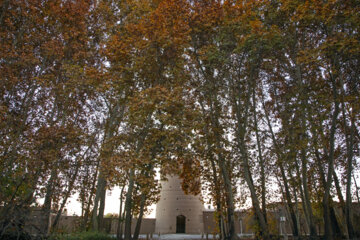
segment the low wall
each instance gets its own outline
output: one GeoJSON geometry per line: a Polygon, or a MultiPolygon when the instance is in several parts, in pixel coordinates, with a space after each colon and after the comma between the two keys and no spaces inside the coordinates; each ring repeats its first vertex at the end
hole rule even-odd
{"type": "MultiPolygon", "coordinates": [[[[79,216],[62,216],[60,219],[57,229],[57,231],[66,232],[66,233],[70,233],[78,231],[78,227],[80,223],[81,219],[79,216]]],[[[111,234],[117,234],[118,220],[117,218],[104,218],[103,221],[103,226],[101,230],[104,232],[111,234]]],[[[154,233],[155,229],[155,219],[145,218],[146,219],[142,219],[142,222],[140,230],[140,234],[149,234],[154,233]]],[[[134,232],[137,220],[137,219],[133,218],[132,221],[131,227],[132,233],[134,232]]]]}

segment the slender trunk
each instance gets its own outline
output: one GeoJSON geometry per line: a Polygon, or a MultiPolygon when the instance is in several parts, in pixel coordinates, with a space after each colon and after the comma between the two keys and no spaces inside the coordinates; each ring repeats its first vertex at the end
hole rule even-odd
{"type": "Polygon", "coordinates": [[[226,192],[226,196],[228,221],[228,235],[229,239],[237,239],[236,235],[235,234],[235,229],[234,204],[234,200],[232,187],[230,177],[227,171],[225,164],[225,160],[221,153],[219,156],[220,163],[219,163],[222,174],[224,180],[226,192]]]}
{"type": "Polygon", "coordinates": [[[120,199],[119,214],[117,228],[117,240],[122,240],[122,232],[123,234],[122,228],[122,224],[121,224],[123,221],[122,214],[123,210],[122,212],[123,205],[122,207],[123,203],[123,194],[125,186],[125,184],[124,184],[121,189],[120,195],[120,199]]]}
{"type": "MultiPolygon", "coordinates": [[[[214,189],[215,193],[216,209],[217,217],[217,221],[220,235],[220,239],[224,239],[225,235],[223,227],[223,218],[221,204],[221,195],[219,183],[215,161],[213,157],[212,153],[208,153],[207,156],[211,164],[211,168],[212,172],[214,189]]],[[[207,125],[205,125],[206,144],[207,144],[208,151],[211,151],[211,146],[208,140],[209,138],[209,130],[207,125]]],[[[202,111],[202,113],[205,117],[206,112],[202,103],[200,103],[202,111]]]]}
{"type": "Polygon", "coordinates": [[[317,234],[316,226],[315,225],[314,221],[314,217],[310,200],[309,192],[308,188],[307,175],[308,170],[307,167],[307,163],[306,154],[304,149],[301,149],[300,153],[301,161],[301,178],[303,189],[305,205],[305,207],[307,210],[308,218],[309,222],[310,234],[311,237],[315,237],[317,234]]]}
{"type": "Polygon", "coordinates": [[[87,226],[90,213],[90,208],[92,204],[92,202],[93,196],[95,191],[96,181],[98,177],[99,163],[101,162],[98,162],[96,168],[95,174],[93,180],[91,189],[90,194],[88,198],[87,204],[86,208],[82,225],[82,227],[84,230],[87,229],[87,226]]]}
{"type": "MultiPolygon", "coordinates": [[[[305,201],[304,192],[302,186],[302,184],[299,184],[300,195],[302,207],[308,229],[308,230],[310,234],[310,223],[309,216],[305,201]]],[[[298,164],[295,164],[296,172],[297,176],[301,176],[300,172],[300,168],[299,168],[298,164]]]]}
{"type": "Polygon", "coordinates": [[[293,234],[295,237],[299,236],[299,231],[297,218],[294,210],[293,203],[291,199],[291,194],[289,188],[288,180],[285,173],[284,164],[280,161],[281,159],[281,151],[274,134],[273,130],[267,110],[264,102],[263,95],[262,96],[262,104],[265,114],[265,116],[270,133],[275,149],[276,154],[277,158],[277,165],[280,169],[281,176],[284,184],[286,200],[288,208],[290,212],[290,214],[292,221],[292,226],[293,234]]]}
{"type": "Polygon", "coordinates": [[[138,239],[140,232],[142,220],[144,212],[145,202],[146,198],[146,194],[144,193],[141,194],[140,206],[140,210],[138,218],[136,224],[133,237],[133,240],[138,240],[138,239]]]}
{"type": "MultiPolygon", "coordinates": [[[[260,204],[257,197],[255,188],[252,177],[248,160],[248,156],[247,151],[244,140],[245,140],[245,134],[244,129],[238,129],[237,133],[238,141],[238,148],[240,149],[242,160],[242,164],[244,176],[246,182],[249,188],[253,207],[255,211],[256,217],[259,223],[261,230],[261,234],[264,240],[265,239],[269,239],[269,235],[266,222],[263,214],[260,208],[260,204]]],[[[237,109],[237,115],[239,118],[240,114],[237,109]]],[[[237,120],[239,121],[238,125],[240,125],[240,119],[237,120]]]]}
{"type": "MultiPolygon", "coordinates": [[[[232,240],[232,239],[236,239],[237,237],[235,233],[235,220],[234,213],[235,209],[234,204],[234,199],[232,186],[230,177],[225,163],[226,161],[222,153],[221,154],[222,145],[220,141],[221,137],[220,133],[217,131],[213,131],[215,132],[216,146],[219,151],[218,155],[219,163],[219,167],[223,178],[226,191],[227,212],[228,228],[228,238],[232,240]]],[[[215,129],[220,129],[219,122],[218,123],[219,117],[219,113],[217,109],[217,106],[213,106],[213,102],[211,105],[211,112],[213,113],[211,116],[212,125],[213,125],[215,129]]]]}
{"type": "Polygon", "coordinates": [[[295,186],[293,188],[295,203],[296,218],[297,222],[298,236],[302,235],[301,234],[301,229],[300,222],[299,218],[300,220],[300,216],[299,205],[298,198],[295,186]]]}
{"type": "Polygon", "coordinates": [[[125,240],[131,240],[131,230],[132,212],[132,196],[134,185],[135,170],[131,168],[129,176],[129,181],[128,188],[125,201],[125,233],[124,231],[125,236],[125,240]]]}
{"type": "Polygon", "coordinates": [[[260,166],[260,171],[261,191],[261,199],[262,211],[264,218],[265,222],[267,222],[266,211],[266,195],[265,182],[265,178],[264,161],[262,153],[261,142],[259,134],[258,123],[257,118],[256,107],[255,88],[252,89],[252,93],[253,109],[255,130],[257,146],[258,150],[258,154],[260,166]]]}
{"type": "Polygon", "coordinates": [[[263,239],[269,239],[267,225],[264,217],[262,212],[260,208],[260,204],[256,195],[256,191],[254,186],[253,181],[251,174],[249,165],[247,160],[243,160],[244,176],[250,191],[252,203],[256,215],[261,229],[261,234],[263,239]]]}
{"type": "Polygon", "coordinates": [[[100,203],[99,207],[98,220],[98,227],[100,231],[104,231],[103,226],[104,213],[105,205],[106,193],[106,189],[107,181],[105,180],[104,184],[101,188],[100,203]]]}
{"type": "MultiPolygon", "coordinates": [[[[132,200],[133,192],[135,181],[135,170],[134,165],[130,170],[129,177],[129,181],[128,188],[125,201],[125,233],[124,231],[125,236],[125,240],[131,240],[131,232],[132,210],[132,204],[133,206],[132,200]]],[[[149,128],[151,124],[151,118],[153,113],[150,113],[147,117],[145,125],[141,132],[139,132],[138,140],[135,152],[139,154],[143,146],[143,144],[148,133],[149,128]]]]}
{"type": "Polygon", "coordinates": [[[210,157],[211,164],[213,175],[213,179],[215,191],[216,196],[215,197],[216,204],[217,220],[220,233],[220,237],[222,240],[225,236],[222,225],[223,225],[222,216],[221,202],[220,195],[220,190],[218,181],[217,176],[216,168],[214,160],[210,157]]]}
{"type": "Polygon", "coordinates": [[[346,119],[345,102],[344,98],[345,94],[342,77],[340,78],[341,86],[340,91],[341,89],[341,107],[344,130],[346,142],[347,152],[347,164],[346,175],[347,179],[346,188],[346,194],[345,213],[345,217],[347,228],[347,239],[351,239],[355,237],[355,233],[353,225],[351,203],[352,205],[351,194],[351,179],[353,167],[353,150],[354,140],[355,124],[354,117],[350,116],[351,125],[349,129],[346,119]],[[350,133],[347,131],[350,130],[350,133]]]}
{"type": "MultiPolygon", "coordinates": [[[[330,211],[330,215],[331,225],[335,235],[336,236],[340,237],[342,234],[339,224],[339,223],[336,217],[335,208],[334,209],[332,198],[331,200],[330,211]]],[[[315,146],[315,151],[316,161],[320,176],[320,181],[323,188],[325,185],[325,175],[321,160],[320,154],[317,148],[315,146]]],[[[333,175],[339,200],[341,205],[341,209],[344,210],[344,202],[339,183],[338,178],[334,170],[333,175]]]]}
{"type": "Polygon", "coordinates": [[[75,181],[77,177],[79,168],[80,168],[80,164],[77,164],[75,171],[75,172],[72,177],[69,183],[69,185],[66,193],[64,197],[60,207],[58,211],[54,221],[52,225],[52,228],[55,229],[59,221],[63,210],[66,204],[68,197],[69,197],[74,185],[75,181]]]}
{"type": "MultiPolygon", "coordinates": [[[[78,173],[80,166],[80,162],[77,162],[77,163],[74,174],[69,182],[68,190],[67,191],[60,207],[58,211],[54,221],[51,227],[55,229],[59,221],[63,210],[66,204],[68,197],[69,197],[74,185],[76,179],[78,175],[78,173]]],[[[81,159],[83,159],[87,153],[91,148],[91,147],[94,142],[95,141],[93,141],[90,146],[88,146],[87,150],[82,154],[81,159]]],[[[83,206],[82,208],[82,216],[83,214],[83,206]]]]}
{"type": "MultiPolygon", "coordinates": [[[[241,101],[239,94],[233,94],[233,104],[237,121],[236,133],[237,139],[237,146],[240,151],[241,156],[242,160],[242,165],[244,177],[247,184],[249,188],[253,207],[255,211],[256,217],[260,226],[261,230],[261,234],[263,239],[269,239],[269,233],[267,225],[263,213],[260,208],[260,204],[257,196],[249,164],[248,154],[245,141],[248,118],[249,112],[251,92],[254,87],[250,85],[255,81],[255,72],[252,68],[249,81],[247,84],[248,90],[247,95],[244,96],[246,100],[241,101]],[[243,102],[243,107],[239,106],[243,102]]],[[[232,83],[234,86],[235,87],[234,83],[232,83]]]]}
{"type": "Polygon", "coordinates": [[[359,190],[360,189],[357,185],[357,184],[354,174],[352,174],[353,179],[355,187],[355,192],[357,197],[358,203],[360,203],[359,190]]]}
{"type": "Polygon", "coordinates": [[[345,202],[344,199],[341,189],[340,183],[337,175],[334,169],[333,174],[334,180],[337,194],[341,207],[342,210],[344,211],[345,202]]]}
{"type": "Polygon", "coordinates": [[[349,145],[347,153],[348,156],[347,161],[347,169],[346,174],[347,178],[346,191],[346,197],[345,216],[347,225],[348,233],[348,238],[351,239],[355,237],[355,232],[352,219],[352,208],[351,187],[351,180],[353,164],[353,151],[354,137],[355,125],[354,118],[351,118],[351,125],[350,132],[349,145]]]}
{"type": "Polygon", "coordinates": [[[54,186],[55,179],[57,175],[57,164],[55,165],[54,165],[46,188],[46,192],[43,209],[44,222],[42,226],[42,234],[47,235],[48,235],[49,231],[50,217],[53,194],[54,186]]]}
{"type": "Polygon", "coordinates": [[[295,237],[299,236],[298,220],[297,219],[294,209],[293,203],[291,198],[291,194],[289,188],[287,177],[286,178],[285,170],[282,164],[279,164],[280,168],[281,175],[283,180],[285,191],[286,200],[288,208],[290,213],[291,218],[293,225],[292,223],[293,234],[295,237]]]}
{"type": "Polygon", "coordinates": [[[332,183],[332,179],[334,168],[334,160],[335,138],[335,134],[337,122],[337,119],[339,111],[339,103],[337,97],[337,93],[336,84],[334,78],[331,76],[333,84],[334,109],[334,110],[331,123],[330,136],[330,149],[328,159],[328,170],[326,183],[324,191],[323,202],[324,214],[325,236],[326,239],[332,240],[333,236],[331,226],[329,206],[330,190],[332,183]]]}
{"type": "Polygon", "coordinates": [[[301,66],[296,63],[295,71],[295,75],[298,87],[299,87],[299,96],[301,103],[301,113],[299,114],[300,120],[300,124],[302,131],[300,135],[301,147],[300,153],[301,165],[301,178],[303,191],[303,195],[305,202],[304,206],[306,209],[308,216],[310,235],[311,238],[316,237],[317,233],[316,227],[314,221],[314,217],[312,209],[308,187],[307,176],[308,171],[307,166],[306,145],[307,137],[306,130],[307,130],[305,113],[306,107],[308,104],[308,97],[306,96],[306,92],[304,88],[303,78],[302,80],[301,66]]]}
{"type": "Polygon", "coordinates": [[[122,219],[120,227],[121,232],[120,233],[121,239],[124,239],[122,238],[123,236],[124,227],[125,213],[126,215],[125,209],[122,214],[121,220],[122,219]]]}
{"type": "Polygon", "coordinates": [[[92,228],[94,231],[98,231],[99,230],[98,215],[98,210],[99,202],[101,197],[102,189],[104,189],[106,185],[106,181],[103,175],[103,173],[100,169],[100,171],[97,184],[96,192],[94,201],[94,205],[92,215],[92,228]]]}
{"type": "MultiPolygon", "coordinates": [[[[107,182],[105,173],[102,168],[102,164],[106,164],[106,160],[112,155],[114,147],[111,141],[116,131],[117,127],[121,122],[124,115],[125,109],[125,104],[122,104],[122,101],[118,101],[110,111],[109,113],[109,117],[106,122],[105,129],[104,137],[101,149],[101,154],[99,158],[100,160],[100,170],[94,203],[93,213],[92,218],[92,226],[93,230],[97,231],[101,228],[103,224],[103,220],[105,205],[106,192],[106,188],[107,182]],[[98,205],[100,201],[100,206],[98,205]]],[[[126,99],[126,94],[123,98],[126,99]]]]}

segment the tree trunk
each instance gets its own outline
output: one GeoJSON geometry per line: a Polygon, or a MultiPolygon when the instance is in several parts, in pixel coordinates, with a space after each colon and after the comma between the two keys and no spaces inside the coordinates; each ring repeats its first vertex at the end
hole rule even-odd
{"type": "Polygon", "coordinates": [[[266,197],[265,180],[265,176],[264,161],[262,153],[261,142],[259,134],[258,123],[257,119],[256,106],[255,89],[253,86],[252,93],[253,109],[255,130],[257,146],[258,147],[258,151],[260,166],[260,171],[261,191],[261,199],[262,211],[264,218],[264,219],[267,224],[266,203],[266,197]]]}
{"type": "MultiPolygon", "coordinates": [[[[255,188],[248,161],[248,156],[244,141],[244,134],[239,135],[239,132],[237,136],[238,140],[238,147],[240,151],[242,160],[242,166],[245,180],[249,188],[253,207],[261,229],[261,234],[263,238],[264,239],[269,239],[269,234],[266,222],[262,212],[260,208],[260,204],[257,197],[255,188]]],[[[240,119],[238,119],[238,124],[240,124],[240,119]]],[[[243,130],[239,130],[238,132],[241,131],[245,131],[243,130]]]]}
{"type": "Polygon", "coordinates": [[[269,235],[266,222],[262,212],[260,208],[260,205],[258,199],[256,195],[256,191],[254,186],[253,181],[248,163],[247,158],[246,156],[243,156],[243,164],[245,181],[246,181],[250,191],[252,203],[257,218],[261,229],[261,234],[263,239],[269,239],[269,235]]]}
{"type": "MultiPolygon", "coordinates": [[[[93,213],[92,218],[92,226],[93,230],[97,231],[101,228],[103,224],[103,220],[105,204],[106,192],[106,188],[107,182],[104,170],[101,165],[112,155],[114,147],[111,142],[114,135],[117,127],[121,122],[124,115],[125,110],[125,106],[119,99],[111,110],[110,108],[109,117],[106,121],[104,137],[103,142],[101,149],[101,153],[99,158],[101,162],[100,163],[100,170],[94,203],[93,213]],[[100,206],[98,205],[100,201],[100,206]],[[99,207],[99,212],[97,211],[99,207]]],[[[125,94],[124,99],[127,98],[125,94]]]]}
{"type": "Polygon", "coordinates": [[[221,206],[220,191],[219,184],[218,182],[216,168],[214,160],[213,160],[211,156],[210,158],[213,175],[213,179],[215,191],[216,196],[215,197],[216,204],[217,220],[220,233],[220,239],[221,239],[225,238],[225,234],[223,230],[223,219],[221,206]]]}
{"type": "MultiPolygon", "coordinates": [[[[223,218],[221,204],[221,195],[217,173],[216,165],[212,153],[208,153],[207,156],[211,164],[211,168],[212,172],[214,189],[215,193],[216,208],[218,227],[219,229],[220,239],[224,239],[225,238],[225,234],[223,226],[223,218]]],[[[208,150],[209,151],[211,151],[211,145],[210,145],[208,140],[209,136],[209,130],[207,125],[205,125],[205,130],[206,142],[208,150]]],[[[200,103],[202,111],[202,113],[205,117],[206,113],[204,107],[202,103],[200,103]]]]}
{"type": "Polygon", "coordinates": [[[314,223],[314,217],[311,204],[309,192],[308,188],[307,175],[308,170],[307,167],[306,145],[305,144],[307,140],[307,136],[306,132],[307,128],[306,119],[306,108],[308,104],[308,97],[305,90],[301,70],[301,66],[295,62],[296,63],[295,68],[295,72],[296,82],[298,86],[299,90],[299,96],[301,104],[299,118],[300,118],[299,122],[301,127],[302,132],[299,135],[301,143],[300,155],[301,163],[301,179],[303,191],[303,200],[305,201],[304,206],[307,212],[309,225],[310,235],[311,238],[316,237],[317,233],[316,227],[314,223]]]}
{"type": "Polygon", "coordinates": [[[42,226],[42,235],[43,233],[46,237],[48,235],[49,231],[50,217],[53,194],[54,186],[55,179],[57,175],[57,164],[55,164],[52,169],[50,177],[46,188],[46,192],[43,209],[42,208],[43,212],[44,222],[42,226]]]}
{"type": "Polygon", "coordinates": [[[314,221],[314,217],[310,200],[309,192],[308,188],[307,175],[308,170],[307,167],[307,163],[306,154],[304,149],[301,149],[300,153],[301,163],[301,178],[303,189],[304,194],[305,208],[306,206],[309,221],[310,235],[311,237],[315,237],[317,234],[316,226],[315,225],[314,221]]]}
{"type": "MultiPolygon", "coordinates": [[[[305,201],[304,193],[302,184],[299,183],[299,187],[298,185],[300,192],[301,203],[302,205],[303,211],[307,225],[310,234],[310,223],[309,216],[305,201]]],[[[301,176],[300,169],[297,163],[295,164],[296,172],[297,176],[301,176]]],[[[294,191],[296,191],[295,188],[294,191]]]]}
{"type": "Polygon", "coordinates": [[[357,184],[354,174],[352,174],[353,179],[355,187],[355,192],[357,197],[358,203],[360,203],[359,190],[360,189],[357,185],[357,184]]]}
{"type": "Polygon", "coordinates": [[[106,181],[103,175],[103,173],[100,169],[96,191],[92,216],[92,229],[95,231],[99,231],[98,212],[98,208],[102,192],[102,188],[103,190],[106,186],[106,181]]]}
{"type": "MultiPolygon", "coordinates": [[[[332,203],[332,198],[331,200],[330,217],[332,229],[334,230],[334,235],[341,238],[342,234],[338,220],[337,220],[335,211],[334,207],[332,203]]],[[[320,178],[321,185],[322,185],[324,189],[325,184],[325,175],[321,160],[320,154],[318,150],[315,145],[315,150],[316,162],[318,167],[320,178]]],[[[341,191],[336,173],[334,170],[333,175],[338,195],[338,197],[340,202],[341,208],[343,211],[344,202],[341,191]]]]}
{"type": "Polygon", "coordinates": [[[125,201],[125,230],[124,232],[125,236],[125,240],[131,240],[131,230],[132,212],[132,196],[134,185],[135,170],[131,168],[129,176],[129,181],[128,188],[125,201]]]}
{"type": "Polygon", "coordinates": [[[277,165],[280,169],[281,176],[284,184],[286,200],[292,221],[292,228],[294,237],[298,237],[300,233],[299,232],[298,223],[296,215],[294,210],[293,203],[291,199],[291,194],[289,189],[288,180],[286,176],[284,166],[282,162],[280,161],[281,159],[281,151],[274,134],[273,130],[268,113],[266,109],[264,99],[262,94],[262,104],[265,114],[265,116],[270,133],[275,149],[275,152],[278,160],[276,161],[277,165]]]}
{"type": "Polygon", "coordinates": [[[337,92],[335,80],[330,73],[331,80],[332,78],[333,88],[334,106],[334,110],[332,118],[330,133],[330,149],[328,159],[328,169],[327,178],[325,186],[323,199],[324,217],[325,232],[324,235],[326,239],[332,240],[333,236],[331,226],[329,206],[330,190],[332,183],[332,179],[334,168],[334,158],[335,140],[335,136],[337,121],[337,119],[339,111],[339,103],[337,97],[337,92]]]}
{"type": "Polygon", "coordinates": [[[100,203],[98,217],[98,227],[100,231],[103,231],[103,225],[104,213],[105,205],[106,193],[106,189],[107,181],[105,180],[104,186],[101,188],[100,203]]]}
{"type": "Polygon", "coordinates": [[[212,125],[213,125],[215,130],[214,131],[216,142],[216,146],[219,151],[218,155],[219,163],[219,167],[223,178],[226,191],[227,213],[228,227],[228,238],[232,240],[237,238],[236,234],[235,233],[235,223],[234,210],[235,212],[234,202],[233,191],[231,182],[230,178],[225,162],[226,161],[222,153],[221,154],[222,145],[220,141],[221,137],[219,132],[215,129],[220,129],[218,120],[219,118],[219,112],[218,112],[216,104],[215,105],[211,100],[211,107],[210,105],[212,115],[211,116],[212,125]]]}
{"type": "Polygon", "coordinates": [[[350,136],[349,141],[347,155],[348,155],[347,160],[347,169],[346,174],[347,178],[346,191],[346,198],[345,215],[348,233],[348,238],[351,239],[355,237],[356,237],[355,231],[353,226],[352,215],[352,208],[351,187],[351,180],[353,164],[353,151],[354,137],[355,125],[354,118],[351,118],[350,136]]]}
{"type": "MultiPolygon", "coordinates": [[[[135,182],[135,170],[134,165],[130,170],[129,177],[129,181],[128,188],[125,201],[125,230],[124,235],[125,233],[125,240],[131,240],[131,232],[132,210],[133,204],[132,202],[133,190],[135,182]]],[[[143,144],[148,133],[149,128],[151,124],[151,118],[153,113],[150,113],[147,117],[146,121],[145,126],[139,134],[136,149],[136,154],[140,154],[139,153],[143,146],[143,144]]]]}
{"type": "Polygon", "coordinates": [[[88,220],[90,213],[90,209],[93,197],[93,194],[95,191],[96,180],[98,176],[99,164],[99,162],[98,161],[96,168],[95,175],[92,183],[92,187],[90,193],[87,203],[87,204],[84,216],[82,225],[82,229],[85,230],[87,229],[88,220]]]}
{"type": "Polygon", "coordinates": [[[143,193],[141,195],[140,205],[140,209],[138,218],[136,224],[133,237],[133,240],[138,240],[138,239],[140,232],[142,220],[144,212],[145,201],[146,199],[146,195],[147,194],[143,193]]]}
{"type": "Polygon", "coordinates": [[[125,186],[125,184],[124,184],[121,189],[120,195],[120,199],[119,214],[117,228],[117,240],[122,240],[123,231],[122,230],[122,226],[123,218],[122,214],[123,210],[122,212],[123,205],[122,207],[123,203],[123,194],[125,186]]]}
{"type": "Polygon", "coordinates": [[[69,197],[74,185],[76,178],[78,174],[78,171],[80,167],[80,164],[77,164],[75,171],[75,172],[72,177],[69,183],[69,185],[67,191],[59,209],[56,216],[54,221],[52,225],[52,228],[55,229],[60,219],[62,213],[67,201],[68,197],[69,197]]]}

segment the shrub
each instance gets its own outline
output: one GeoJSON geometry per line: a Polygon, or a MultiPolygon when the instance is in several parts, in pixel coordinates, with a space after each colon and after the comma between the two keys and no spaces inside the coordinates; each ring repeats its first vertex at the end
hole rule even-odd
{"type": "Polygon", "coordinates": [[[99,232],[81,232],[79,233],[75,233],[63,235],[55,235],[50,239],[53,240],[114,240],[114,238],[113,238],[107,234],[99,232]]]}

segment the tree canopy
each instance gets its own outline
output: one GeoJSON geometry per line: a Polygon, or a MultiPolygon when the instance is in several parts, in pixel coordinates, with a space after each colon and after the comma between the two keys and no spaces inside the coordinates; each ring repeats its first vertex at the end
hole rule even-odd
{"type": "MultiPolygon", "coordinates": [[[[353,202],[359,202],[360,140],[360,5],[358,1],[280,0],[207,1],[203,0],[96,0],[2,0],[0,6],[0,239],[10,228],[21,232],[31,207],[43,198],[42,211],[47,219],[53,209],[58,214],[51,228],[55,229],[69,198],[76,193],[82,207],[82,229],[102,229],[107,190],[117,186],[121,187],[119,225],[124,223],[125,239],[137,239],[143,215],[159,198],[160,186],[155,172],[160,171],[162,180],[170,174],[180,175],[184,192],[195,194],[206,193],[208,203],[215,206],[221,239],[236,239],[234,209],[251,206],[257,223],[257,236],[268,240],[273,233],[269,211],[271,203],[283,202],[286,206],[293,235],[297,237],[304,232],[298,217],[303,216],[312,239],[320,234],[316,226],[323,223],[325,239],[360,237],[360,230],[353,217],[353,202]],[[131,237],[131,218],[138,217],[135,235],[131,237]],[[341,216],[334,214],[337,207],[343,212],[341,216]]],[[[48,222],[39,231],[46,234],[48,222]]]]}

